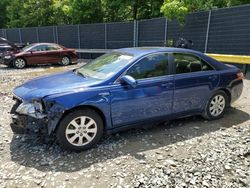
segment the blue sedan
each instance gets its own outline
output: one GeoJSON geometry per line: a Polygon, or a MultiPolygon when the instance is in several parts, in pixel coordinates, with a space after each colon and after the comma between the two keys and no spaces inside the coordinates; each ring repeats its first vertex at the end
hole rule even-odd
{"type": "Polygon", "coordinates": [[[11,111],[13,121],[10,126],[14,132],[37,129],[43,134],[56,137],[60,145],[65,149],[78,151],[87,149],[97,144],[104,132],[112,133],[137,126],[142,126],[146,122],[162,121],[186,116],[201,115],[206,119],[211,120],[221,118],[229,105],[240,97],[243,87],[243,73],[234,66],[221,63],[199,52],[185,49],[152,47],[153,48],[128,48],[120,49],[104,55],[77,69],[33,79],[14,89],[13,93],[16,102],[11,111]]]}

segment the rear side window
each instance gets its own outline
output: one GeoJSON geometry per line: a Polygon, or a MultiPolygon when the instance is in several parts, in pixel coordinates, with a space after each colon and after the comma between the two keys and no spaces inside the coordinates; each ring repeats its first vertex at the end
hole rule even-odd
{"type": "Polygon", "coordinates": [[[54,51],[61,50],[61,47],[60,47],[56,45],[48,45],[47,50],[50,51],[54,51]]]}
{"type": "Polygon", "coordinates": [[[187,73],[192,72],[205,71],[214,70],[209,64],[200,58],[193,55],[188,54],[176,53],[174,55],[174,60],[176,67],[176,74],[187,73]]]}
{"type": "Polygon", "coordinates": [[[160,54],[156,54],[150,55],[144,58],[131,67],[127,72],[127,75],[129,75],[136,79],[143,79],[153,77],[163,76],[168,74],[168,54],[164,53],[160,54]]]}

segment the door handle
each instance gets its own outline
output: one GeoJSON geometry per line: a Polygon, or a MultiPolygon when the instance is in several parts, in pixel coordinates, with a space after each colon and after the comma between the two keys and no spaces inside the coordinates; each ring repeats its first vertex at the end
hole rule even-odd
{"type": "Polygon", "coordinates": [[[214,80],[219,76],[215,75],[212,75],[207,78],[214,80]]]}
{"type": "Polygon", "coordinates": [[[173,82],[167,82],[169,83],[165,83],[161,84],[162,87],[169,88],[173,86],[173,82]]]}

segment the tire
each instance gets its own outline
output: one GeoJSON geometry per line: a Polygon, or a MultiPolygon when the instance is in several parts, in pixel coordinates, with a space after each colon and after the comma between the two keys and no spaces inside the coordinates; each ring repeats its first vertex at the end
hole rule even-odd
{"type": "Polygon", "coordinates": [[[96,145],[101,138],[103,133],[103,121],[99,114],[95,112],[96,111],[89,109],[85,109],[87,110],[80,110],[74,111],[68,114],[63,118],[58,127],[56,132],[56,136],[60,146],[65,149],[67,150],[76,151],[82,151],[90,148],[96,145]]]}
{"type": "Polygon", "coordinates": [[[70,64],[71,64],[71,59],[67,56],[63,56],[61,61],[60,64],[64,66],[66,66],[70,64]]]}
{"type": "Polygon", "coordinates": [[[212,96],[209,100],[205,108],[203,115],[202,115],[205,119],[210,120],[220,119],[224,114],[228,106],[228,102],[229,100],[227,94],[223,91],[220,90],[213,94],[212,96]]]}
{"type": "Polygon", "coordinates": [[[22,69],[26,67],[26,61],[22,58],[18,58],[13,61],[13,66],[18,69],[22,69]]]}

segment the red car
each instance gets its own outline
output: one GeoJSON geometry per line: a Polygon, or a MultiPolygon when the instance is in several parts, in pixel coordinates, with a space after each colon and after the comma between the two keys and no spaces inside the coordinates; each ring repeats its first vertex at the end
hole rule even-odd
{"type": "Polygon", "coordinates": [[[69,65],[69,64],[77,62],[77,55],[74,49],[68,49],[60,45],[52,43],[36,43],[27,46],[20,50],[16,51],[11,51],[3,53],[1,57],[0,63],[3,64],[7,65],[11,67],[13,66],[16,68],[21,69],[28,65],[39,64],[53,64],[58,63],[62,65],[69,65]]]}

